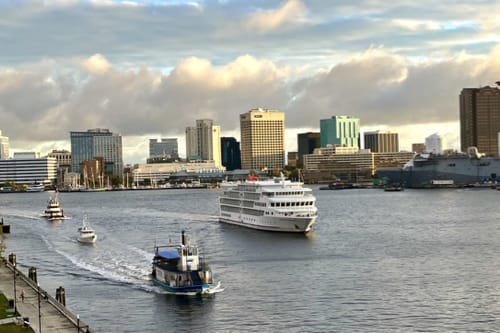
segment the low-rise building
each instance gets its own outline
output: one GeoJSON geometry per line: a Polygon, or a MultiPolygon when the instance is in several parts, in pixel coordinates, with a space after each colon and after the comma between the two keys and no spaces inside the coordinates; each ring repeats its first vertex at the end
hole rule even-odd
{"type": "Polygon", "coordinates": [[[24,184],[30,185],[31,184],[55,185],[57,180],[57,172],[58,166],[57,159],[53,157],[44,157],[40,158],[38,153],[26,153],[15,153],[13,159],[4,160],[0,160],[0,183],[12,182],[19,185],[24,184]]]}
{"type": "Polygon", "coordinates": [[[388,167],[401,167],[413,157],[415,153],[409,152],[379,153],[373,153],[369,150],[359,150],[356,152],[349,151],[346,147],[339,147],[331,146],[329,147],[316,149],[314,154],[304,155],[304,164],[303,175],[305,183],[313,183],[333,181],[339,179],[350,182],[370,182],[376,173],[377,168],[388,167]]]}
{"type": "Polygon", "coordinates": [[[195,161],[191,162],[162,163],[146,164],[138,164],[132,171],[132,180],[134,185],[146,183],[154,187],[169,182],[171,177],[181,173],[185,175],[190,173],[195,174],[218,174],[222,175],[225,171],[225,167],[216,167],[215,162],[213,161],[195,161]]]}

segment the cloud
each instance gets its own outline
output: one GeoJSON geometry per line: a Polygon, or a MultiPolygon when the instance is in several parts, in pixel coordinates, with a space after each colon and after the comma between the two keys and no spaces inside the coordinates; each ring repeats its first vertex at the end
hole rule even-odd
{"type": "Polygon", "coordinates": [[[245,23],[246,28],[250,31],[255,31],[259,33],[266,33],[287,25],[292,25],[304,23],[307,13],[307,9],[303,2],[299,0],[287,0],[278,9],[261,11],[250,15],[245,23]]]}
{"type": "Polygon", "coordinates": [[[361,124],[371,125],[376,124],[398,126],[409,123],[418,124],[458,121],[458,96],[462,88],[494,83],[500,69],[495,50],[487,58],[468,57],[463,54],[459,57],[433,62],[418,62],[380,50],[371,50],[344,63],[333,66],[329,71],[300,81],[293,88],[294,102],[290,107],[292,118],[291,123],[306,122],[310,118],[299,110],[307,110],[322,118],[328,118],[334,115],[352,115],[361,118],[361,124]]]}
{"type": "Polygon", "coordinates": [[[426,30],[437,30],[441,29],[441,25],[438,22],[425,20],[403,19],[395,19],[394,21],[393,19],[393,24],[397,26],[411,31],[426,30]]]}
{"type": "Polygon", "coordinates": [[[97,7],[123,7],[121,6],[128,7],[135,7],[140,6],[140,3],[135,1],[123,1],[103,0],[90,0],[90,4],[97,7]]]}
{"type": "Polygon", "coordinates": [[[44,149],[69,140],[69,131],[105,127],[128,138],[126,158],[136,159],[145,143],[133,142],[141,138],[165,136],[184,137],[185,126],[192,126],[197,118],[211,118],[222,127],[222,133],[239,133],[239,114],[257,106],[285,111],[287,132],[319,127],[319,120],[337,114],[360,116],[362,127],[402,129],[407,139],[430,134],[420,132],[430,124],[449,124],[449,142],[458,119],[458,95],[462,88],[491,84],[500,79],[500,54],[497,6],[484,1],[472,5],[458,0],[443,4],[428,0],[394,2],[390,3],[377,0],[345,1],[205,1],[197,3],[148,1],[96,1],[58,0],[45,1],[0,2],[0,44],[5,45],[0,56],[0,130],[10,138],[12,147],[24,150],[34,147],[44,149]]]}
{"type": "Polygon", "coordinates": [[[86,71],[87,71],[92,74],[101,74],[106,72],[111,68],[111,64],[109,63],[107,59],[100,54],[96,54],[84,60],[82,64],[86,71]]]}
{"type": "MultiPolygon", "coordinates": [[[[222,127],[222,133],[239,133],[239,115],[255,107],[285,110],[287,131],[303,128],[319,128],[319,120],[336,115],[351,115],[361,118],[362,127],[392,129],[403,128],[409,140],[408,124],[414,124],[413,139],[422,128],[418,124],[455,124],[458,120],[458,95],[463,87],[471,87],[494,83],[500,76],[499,45],[485,58],[473,57],[464,53],[442,61],[430,62],[419,62],[388,52],[382,48],[369,49],[327,69],[298,78],[293,76],[298,72],[288,66],[280,66],[269,60],[247,55],[238,57],[228,63],[217,66],[206,59],[191,57],[180,61],[168,75],[146,67],[134,71],[117,69],[109,70],[114,66],[102,55],[94,55],[83,61],[87,66],[58,71],[58,62],[48,60],[27,66],[25,70],[5,69],[0,72],[0,116],[4,135],[9,136],[13,147],[17,146],[17,141],[36,145],[42,142],[69,140],[69,131],[101,127],[130,137],[167,136],[183,138],[185,127],[194,125],[196,119],[210,118],[222,127]]],[[[431,133],[421,133],[422,140],[431,133]]],[[[129,156],[138,156],[135,150],[129,156]]],[[[137,142],[134,147],[143,147],[137,142]]],[[[449,130],[446,135],[453,138],[449,130]]]]}
{"type": "Polygon", "coordinates": [[[55,7],[59,7],[72,6],[77,5],[79,0],[44,0],[43,2],[44,6],[49,7],[53,6],[55,7]]]}

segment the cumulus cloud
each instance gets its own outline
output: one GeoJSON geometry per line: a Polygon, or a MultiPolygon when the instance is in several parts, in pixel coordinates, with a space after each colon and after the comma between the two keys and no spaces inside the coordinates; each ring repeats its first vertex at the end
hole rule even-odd
{"type": "MultiPolygon", "coordinates": [[[[40,71],[34,73],[35,64],[28,71],[4,70],[0,72],[0,116],[2,120],[2,132],[11,138],[11,145],[15,147],[17,139],[23,142],[68,141],[70,131],[104,127],[125,136],[138,137],[152,135],[165,135],[183,138],[185,127],[194,125],[196,119],[209,118],[222,127],[222,133],[239,131],[239,115],[255,107],[285,110],[287,131],[303,128],[319,128],[319,120],[336,115],[351,115],[361,118],[362,127],[390,129],[403,128],[409,140],[408,124],[414,124],[414,136],[422,130],[416,124],[456,124],[458,120],[458,95],[462,88],[492,83],[500,77],[499,46],[484,59],[464,54],[441,62],[418,62],[378,49],[370,49],[344,62],[300,79],[290,76],[294,71],[267,60],[245,55],[217,67],[206,59],[190,57],[179,62],[171,72],[166,74],[145,67],[134,71],[115,70],[89,71],[87,66],[81,74],[77,68],[57,74],[55,62],[39,64],[40,71]],[[37,123],[26,132],[26,125],[37,123]]],[[[112,67],[103,56],[92,56],[90,63],[106,64],[105,68],[112,67]]],[[[458,133],[449,131],[445,134],[456,141],[458,133]]],[[[427,134],[421,132],[422,140],[427,134]]]]}
{"type": "Polygon", "coordinates": [[[262,11],[249,15],[245,25],[248,30],[255,31],[259,33],[265,33],[276,29],[288,24],[296,24],[303,23],[306,17],[307,9],[303,2],[299,0],[289,0],[281,4],[279,8],[272,10],[268,10],[262,11]]]}
{"type": "Polygon", "coordinates": [[[85,70],[92,74],[101,74],[107,72],[111,67],[111,65],[105,57],[100,54],[96,54],[84,60],[82,64],[85,70]]]}

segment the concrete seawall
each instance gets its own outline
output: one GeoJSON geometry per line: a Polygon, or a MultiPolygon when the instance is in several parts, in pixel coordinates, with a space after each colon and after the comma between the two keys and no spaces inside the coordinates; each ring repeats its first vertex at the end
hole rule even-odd
{"type": "Polygon", "coordinates": [[[52,332],[63,333],[69,332],[96,333],[90,327],[76,316],[62,304],[44,290],[7,260],[0,258],[0,292],[4,294],[8,300],[15,300],[15,307],[22,318],[29,318],[28,322],[31,328],[37,333],[43,332],[52,333],[52,332]],[[24,291],[24,301],[21,297],[21,291],[24,291]],[[17,298],[14,297],[14,288],[17,298]]]}

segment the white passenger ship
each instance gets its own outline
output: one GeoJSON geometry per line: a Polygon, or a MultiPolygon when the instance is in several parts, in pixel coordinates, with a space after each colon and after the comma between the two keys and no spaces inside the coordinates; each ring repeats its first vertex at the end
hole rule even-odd
{"type": "Polygon", "coordinates": [[[282,176],[269,180],[259,180],[254,177],[231,187],[225,187],[223,194],[219,197],[220,213],[219,221],[223,222],[261,230],[288,232],[308,232],[317,219],[317,213],[316,200],[310,188],[304,188],[302,182],[294,182],[287,180],[282,176]]]}

